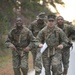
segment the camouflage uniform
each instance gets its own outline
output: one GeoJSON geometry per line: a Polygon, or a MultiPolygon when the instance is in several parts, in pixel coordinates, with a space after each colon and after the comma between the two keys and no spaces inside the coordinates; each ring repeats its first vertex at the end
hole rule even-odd
{"type": "Polygon", "coordinates": [[[8,36],[6,43],[8,47],[9,47],[9,46],[11,43],[15,46],[17,50],[12,50],[12,54],[13,66],[14,71],[15,75],[21,75],[20,68],[21,70],[23,74],[23,75],[27,75],[28,71],[28,56],[29,52],[25,52],[23,49],[27,47],[32,48],[32,43],[34,42],[34,38],[31,31],[27,28],[26,27],[22,27],[21,31],[19,31],[15,28],[11,30],[8,36]]]}
{"type": "MultiPolygon", "coordinates": [[[[38,33],[42,28],[46,26],[46,22],[44,21],[44,17],[42,17],[40,16],[46,14],[44,13],[40,13],[37,17],[37,19],[32,22],[29,26],[29,28],[32,32],[35,37],[36,37],[38,33]],[[38,23],[41,21],[43,23],[38,23]]],[[[31,52],[33,56],[33,66],[35,69],[35,61],[37,52],[38,51],[36,50],[40,48],[35,48],[35,46],[31,51],[31,52]]],[[[39,69],[41,70],[42,67],[40,65],[39,69]]],[[[39,70],[39,72],[40,72],[40,71],[39,70]]]]}
{"type": "MultiPolygon", "coordinates": [[[[62,57],[63,66],[64,68],[64,73],[63,71],[64,75],[67,75],[67,73],[69,65],[70,52],[70,47],[66,47],[68,48],[63,48],[62,57]]],[[[73,35],[74,37],[75,35],[75,34],[73,34],[75,31],[75,26],[71,25],[70,25],[63,23],[62,25],[58,25],[57,23],[57,26],[63,30],[69,39],[70,42],[73,35]]],[[[63,18],[64,17],[60,16],[58,18],[57,16],[57,21],[61,19],[63,20],[63,18]]]]}
{"type": "Polygon", "coordinates": [[[61,75],[62,71],[62,66],[61,61],[62,59],[61,50],[57,48],[58,45],[63,44],[65,48],[65,46],[68,44],[65,44],[69,41],[68,40],[66,36],[63,31],[56,26],[55,25],[53,29],[52,29],[47,26],[45,27],[41,30],[37,36],[37,39],[42,43],[46,42],[48,46],[48,47],[44,52],[42,55],[43,63],[43,65],[45,69],[45,75],[51,75],[50,71],[52,70],[53,75],[61,75]]]}

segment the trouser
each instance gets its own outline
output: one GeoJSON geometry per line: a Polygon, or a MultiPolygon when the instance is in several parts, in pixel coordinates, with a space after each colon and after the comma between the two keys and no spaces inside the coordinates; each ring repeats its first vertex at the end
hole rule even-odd
{"type": "Polygon", "coordinates": [[[69,48],[65,48],[62,53],[62,61],[64,69],[64,72],[62,73],[67,74],[69,66],[69,62],[70,54],[70,49],[69,48]]]}
{"type": "Polygon", "coordinates": [[[60,53],[56,53],[52,58],[51,64],[52,66],[52,71],[53,75],[61,75],[62,73],[62,54],[60,53]]]}
{"type": "Polygon", "coordinates": [[[27,71],[28,73],[27,69],[23,68],[19,69],[21,68],[13,68],[14,72],[14,75],[21,75],[21,70],[23,74],[23,75],[27,75],[27,71]]]}
{"type": "Polygon", "coordinates": [[[28,52],[24,52],[24,54],[22,58],[21,55],[15,55],[15,51],[13,51],[13,56],[12,57],[13,61],[13,65],[14,73],[16,75],[21,75],[21,70],[23,74],[23,75],[27,75],[28,71],[28,52]]]}
{"type": "Polygon", "coordinates": [[[51,75],[51,70],[52,72],[52,74],[55,75],[61,75],[62,73],[62,66],[61,61],[62,63],[62,57],[61,53],[57,53],[49,57],[48,56],[47,54],[44,54],[42,60],[43,58],[43,65],[45,69],[45,75],[51,75]]]}
{"type": "Polygon", "coordinates": [[[37,53],[35,63],[35,75],[40,75],[42,68],[42,54],[40,52],[40,48],[36,49],[38,50],[37,53]]]}
{"type": "Polygon", "coordinates": [[[40,73],[39,72],[35,72],[35,75],[40,75],[40,73]]]}
{"type": "Polygon", "coordinates": [[[33,68],[35,68],[35,61],[37,52],[37,48],[33,48],[31,51],[33,60],[33,68]]]}

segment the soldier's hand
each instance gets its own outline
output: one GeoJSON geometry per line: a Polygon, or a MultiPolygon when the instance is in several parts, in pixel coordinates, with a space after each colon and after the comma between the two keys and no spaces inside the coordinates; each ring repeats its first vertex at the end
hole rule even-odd
{"type": "Polygon", "coordinates": [[[42,48],[43,46],[43,44],[39,44],[39,47],[42,48]]]}
{"type": "Polygon", "coordinates": [[[56,47],[59,49],[63,49],[63,45],[61,44],[56,47]]]}
{"type": "Polygon", "coordinates": [[[12,44],[10,44],[9,47],[10,48],[13,50],[16,50],[16,47],[12,44]]]}
{"type": "Polygon", "coordinates": [[[29,52],[30,48],[28,47],[24,48],[25,53],[26,52],[29,52]]]}

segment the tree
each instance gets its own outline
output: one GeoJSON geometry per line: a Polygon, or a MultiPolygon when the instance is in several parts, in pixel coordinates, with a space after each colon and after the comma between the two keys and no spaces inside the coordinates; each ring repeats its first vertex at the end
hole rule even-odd
{"type": "MultiPolygon", "coordinates": [[[[19,5],[21,8],[21,15],[22,15],[26,18],[28,19],[28,23],[30,23],[29,20],[33,21],[32,20],[36,17],[36,15],[42,11],[46,12],[48,14],[49,13],[53,13],[51,11],[47,9],[46,5],[49,3],[51,5],[57,10],[56,5],[55,7],[55,3],[62,4],[64,3],[60,0],[42,0],[43,2],[42,6],[39,2],[41,1],[39,0],[0,0],[0,41],[4,41],[2,39],[3,35],[8,31],[6,30],[9,30],[13,24],[14,20],[14,17],[16,17],[18,13],[16,13],[18,12],[13,10],[16,9],[16,10],[19,9],[19,5]],[[20,4],[17,2],[22,2],[20,4]]],[[[0,46],[2,46],[2,42],[0,42],[0,46]]]]}
{"type": "Polygon", "coordinates": [[[14,0],[0,0],[0,48],[3,48],[3,45],[4,41],[3,36],[6,32],[7,28],[9,25],[10,24],[12,24],[13,15],[14,15],[13,9],[16,5],[14,0]]]}

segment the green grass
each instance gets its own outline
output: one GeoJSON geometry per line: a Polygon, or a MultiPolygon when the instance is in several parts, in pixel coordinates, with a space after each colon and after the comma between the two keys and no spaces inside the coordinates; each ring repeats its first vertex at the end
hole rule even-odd
{"type": "Polygon", "coordinates": [[[2,67],[6,65],[7,65],[8,62],[11,62],[11,59],[12,57],[10,52],[8,55],[0,56],[0,67],[2,67]]]}

